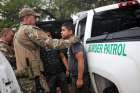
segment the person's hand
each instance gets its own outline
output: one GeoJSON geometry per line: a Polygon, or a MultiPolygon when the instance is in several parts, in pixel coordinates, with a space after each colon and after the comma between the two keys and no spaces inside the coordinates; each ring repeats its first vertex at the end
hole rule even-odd
{"type": "Polygon", "coordinates": [[[84,84],[83,79],[77,79],[77,80],[76,84],[77,88],[82,88],[83,84],[84,84]]]}
{"type": "Polygon", "coordinates": [[[69,72],[70,71],[66,70],[66,77],[69,77],[69,72]]]}
{"type": "Polygon", "coordinates": [[[52,47],[52,42],[53,44],[52,38],[48,37],[45,42],[45,47],[48,48],[52,47]]]}

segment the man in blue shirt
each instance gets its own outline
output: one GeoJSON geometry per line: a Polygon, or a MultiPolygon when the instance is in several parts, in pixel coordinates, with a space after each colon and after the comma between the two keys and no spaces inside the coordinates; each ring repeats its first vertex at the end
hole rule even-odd
{"type": "MultiPolygon", "coordinates": [[[[72,87],[73,93],[90,93],[90,79],[88,71],[87,59],[85,54],[84,49],[81,43],[79,42],[76,43],[72,45],[71,46],[69,49],[69,57],[68,55],[69,63],[70,75],[72,79],[72,87]]],[[[61,28],[61,35],[63,39],[67,39],[72,37],[74,36],[73,32],[74,34],[74,27],[72,23],[64,23],[61,28]]]]}

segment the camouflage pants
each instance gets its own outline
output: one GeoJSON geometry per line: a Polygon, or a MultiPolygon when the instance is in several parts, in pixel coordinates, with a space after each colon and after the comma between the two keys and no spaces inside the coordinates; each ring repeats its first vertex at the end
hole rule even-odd
{"type": "MultiPolygon", "coordinates": [[[[32,91],[35,87],[35,80],[28,77],[19,77],[18,80],[20,86],[22,91],[24,92],[22,93],[32,93],[32,91]]],[[[49,93],[50,90],[49,89],[48,85],[46,81],[46,78],[43,78],[45,77],[41,75],[39,78],[39,81],[41,86],[44,90],[44,93],[49,93]]]]}
{"type": "Polygon", "coordinates": [[[17,77],[22,90],[23,90],[23,93],[31,93],[32,90],[35,85],[35,80],[34,79],[35,77],[39,77],[39,81],[41,85],[42,89],[43,88],[45,92],[46,93],[50,90],[49,89],[47,82],[45,77],[44,79],[44,77],[41,73],[40,71],[43,71],[41,67],[40,62],[38,60],[34,60],[34,61],[29,62],[29,66],[23,71],[17,71],[16,74],[17,77]]]}
{"type": "Polygon", "coordinates": [[[23,93],[31,93],[33,87],[32,83],[33,85],[33,80],[30,79],[26,77],[22,77],[18,78],[18,81],[20,86],[23,93]]]}

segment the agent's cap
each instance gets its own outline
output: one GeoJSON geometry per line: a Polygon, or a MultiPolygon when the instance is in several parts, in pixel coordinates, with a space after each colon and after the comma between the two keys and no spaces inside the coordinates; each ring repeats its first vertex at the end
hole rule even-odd
{"type": "Polygon", "coordinates": [[[21,11],[19,13],[19,18],[20,18],[31,15],[36,16],[40,16],[40,14],[35,12],[32,8],[25,8],[21,9],[21,11]]]}

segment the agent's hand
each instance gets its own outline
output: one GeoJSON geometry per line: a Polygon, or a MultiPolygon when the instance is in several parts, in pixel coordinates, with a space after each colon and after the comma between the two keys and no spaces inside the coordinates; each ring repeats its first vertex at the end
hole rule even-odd
{"type": "Polygon", "coordinates": [[[77,80],[76,84],[77,88],[82,88],[83,84],[84,84],[83,79],[77,79],[77,80]]]}
{"type": "Polygon", "coordinates": [[[48,48],[52,47],[53,41],[53,39],[49,37],[48,37],[45,42],[45,46],[48,48]]]}
{"type": "Polygon", "coordinates": [[[66,77],[69,77],[69,72],[70,71],[66,70],[66,77]]]}

